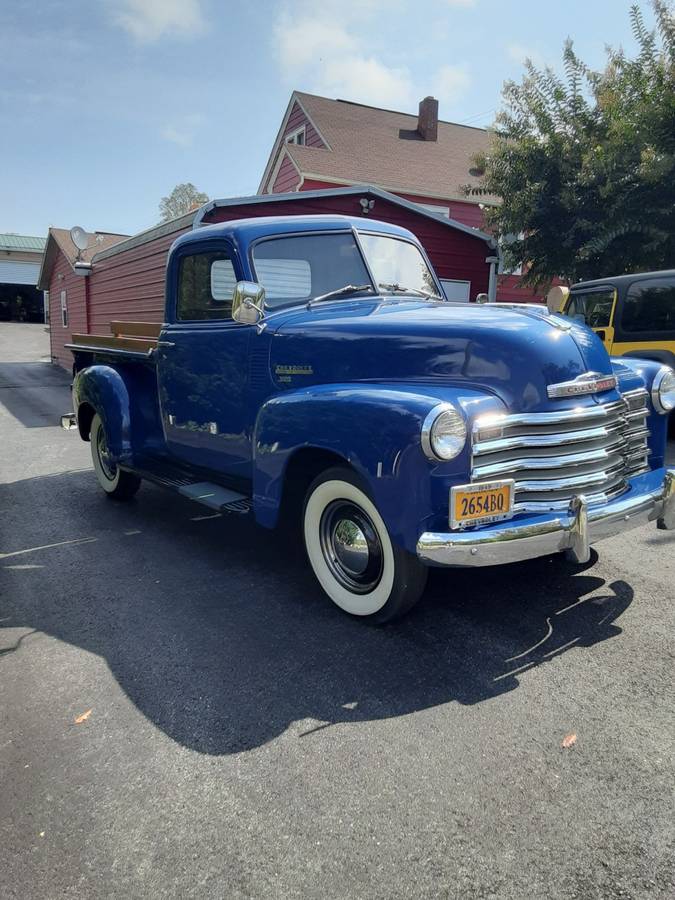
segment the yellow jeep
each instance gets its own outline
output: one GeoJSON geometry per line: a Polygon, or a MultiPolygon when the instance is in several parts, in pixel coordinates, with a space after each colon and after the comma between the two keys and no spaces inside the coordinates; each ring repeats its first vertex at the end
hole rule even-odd
{"type": "Polygon", "coordinates": [[[602,339],[608,352],[614,356],[639,357],[658,361],[675,368],[675,270],[653,272],[619,276],[578,283],[568,289],[555,288],[551,291],[549,309],[553,301],[560,313],[583,322],[593,329],[602,339]]]}

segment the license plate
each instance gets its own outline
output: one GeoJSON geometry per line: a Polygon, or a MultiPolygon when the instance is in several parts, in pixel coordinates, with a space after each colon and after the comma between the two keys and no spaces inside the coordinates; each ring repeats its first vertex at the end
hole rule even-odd
{"type": "Polygon", "coordinates": [[[509,517],[512,513],[513,493],[514,481],[510,479],[480,484],[462,485],[451,488],[450,501],[450,522],[451,528],[460,528],[464,526],[498,521],[509,517]]]}

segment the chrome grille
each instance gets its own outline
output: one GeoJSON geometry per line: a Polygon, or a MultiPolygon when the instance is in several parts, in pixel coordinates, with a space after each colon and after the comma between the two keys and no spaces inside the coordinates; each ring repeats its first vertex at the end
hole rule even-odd
{"type": "Polygon", "coordinates": [[[627,478],[648,470],[648,458],[646,417],[649,413],[647,391],[640,389],[622,395],[621,400],[594,407],[548,413],[537,413],[483,417],[474,422],[472,483],[512,478],[515,482],[514,510],[536,510],[565,509],[574,496],[584,493],[591,504],[605,502],[627,490],[627,478]]]}

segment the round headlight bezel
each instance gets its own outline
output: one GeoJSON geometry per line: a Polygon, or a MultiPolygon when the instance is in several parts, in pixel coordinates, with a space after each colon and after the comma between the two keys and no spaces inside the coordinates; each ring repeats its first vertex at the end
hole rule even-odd
{"type": "Polygon", "coordinates": [[[652,403],[657,412],[663,415],[670,413],[675,407],[675,372],[670,366],[664,365],[658,371],[652,383],[651,394],[652,403]],[[673,384],[664,391],[664,381],[667,385],[666,379],[670,379],[673,384]],[[664,401],[664,392],[668,398],[664,401]]]}
{"type": "Polygon", "coordinates": [[[433,461],[447,462],[457,458],[465,447],[468,435],[465,417],[455,406],[449,403],[441,403],[432,408],[423,422],[421,434],[421,445],[426,456],[433,461]],[[439,430],[443,424],[447,424],[449,418],[457,432],[444,448],[441,442],[442,438],[439,434],[439,430]]]}

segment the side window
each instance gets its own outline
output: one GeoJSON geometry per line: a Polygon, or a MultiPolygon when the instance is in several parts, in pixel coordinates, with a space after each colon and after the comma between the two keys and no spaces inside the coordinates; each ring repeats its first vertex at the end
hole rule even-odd
{"type": "Polygon", "coordinates": [[[565,310],[566,315],[584,323],[592,328],[604,328],[609,326],[614,298],[614,289],[607,289],[583,293],[572,293],[569,301],[565,310]]]}
{"type": "Polygon", "coordinates": [[[669,278],[649,279],[631,285],[627,293],[622,312],[622,331],[632,333],[646,332],[657,333],[669,331],[675,331],[675,279],[669,278]]]}
{"type": "Polygon", "coordinates": [[[67,297],[67,293],[64,289],[60,293],[60,303],[61,309],[62,327],[68,327],[68,318],[67,297]]]}
{"type": "Polygon", "coordinates": [[[177,319],[182,321],[224,319],[231,317],[233,295],[236,279],[232,263],[227,251],[220,250],[184,256],[181,260],[178,279],[177,306],[177,319]]]}

